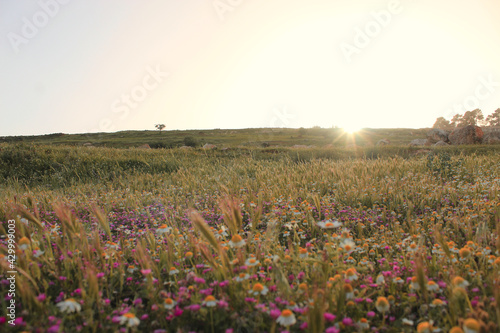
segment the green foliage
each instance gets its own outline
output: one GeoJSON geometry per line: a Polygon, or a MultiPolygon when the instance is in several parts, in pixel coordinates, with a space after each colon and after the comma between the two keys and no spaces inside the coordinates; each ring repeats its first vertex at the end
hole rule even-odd
{"type": "Polygon", "coordinates": [[[183,141],[185,146],[196,147],[200,145],[200,144],[199,140],[191,136],[186,136],[183,141]]]}

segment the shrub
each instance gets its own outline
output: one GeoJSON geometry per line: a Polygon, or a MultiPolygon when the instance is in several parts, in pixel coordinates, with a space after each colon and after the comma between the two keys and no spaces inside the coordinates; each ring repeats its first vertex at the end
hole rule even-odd
{"type": "Polygon", "coordinates": [[[191,136],[186,136],[183,141],[185,146],[196,147],[200,145],[200,144],[199,140],[191,136]]]}

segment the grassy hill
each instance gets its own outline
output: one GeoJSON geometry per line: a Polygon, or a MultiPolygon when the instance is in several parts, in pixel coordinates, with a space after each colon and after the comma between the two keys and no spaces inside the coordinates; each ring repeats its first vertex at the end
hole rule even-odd
{"type": "Polygon", "coordinates": [[[423,138],[429,129],[365,129],[353,135],[347,134],[341,129],[312,128],[308,129],[272,128],[263,129],[228,129],[169,131],[124,131],[112,133],[74,134],[55,133],[47,135],[31,136],[18,136],[0,137],[0,143],[5,142],[11,143],[18,142],[75,146],[89,144],[100,147],[127,148],[148,144],[153,148],[173,148],[182,146],[189,142],[201,146],[207,143],[216,145],[220,147],[260,147],[264,146],[287,147],[298,145],[303,145],[320,147],[331,144],[338,147],[343,147],[355,144],[359,146],[372,146],[382,139],[389,139],[392,145],[407,145],[412,139],[423,138]]]}

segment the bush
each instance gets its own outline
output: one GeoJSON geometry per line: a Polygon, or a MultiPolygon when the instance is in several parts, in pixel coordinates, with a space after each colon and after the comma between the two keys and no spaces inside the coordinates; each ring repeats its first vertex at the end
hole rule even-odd
{"type": "Polygon", "coordinates": [[[186,136],[183,141],[185,146],[196,147],[200,145],[200,141],[195,138],[191,136],[186,136]]]}

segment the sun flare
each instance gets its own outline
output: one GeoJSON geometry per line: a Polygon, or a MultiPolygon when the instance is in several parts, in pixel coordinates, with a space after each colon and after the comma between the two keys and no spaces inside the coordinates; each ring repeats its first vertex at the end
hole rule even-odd
{"type": "Polygon", "coordinates": [[[350,124],[343,127],[344,132],[351,134],[358,132],[362,129],[359,125],[354,124],[350,124]]]}

